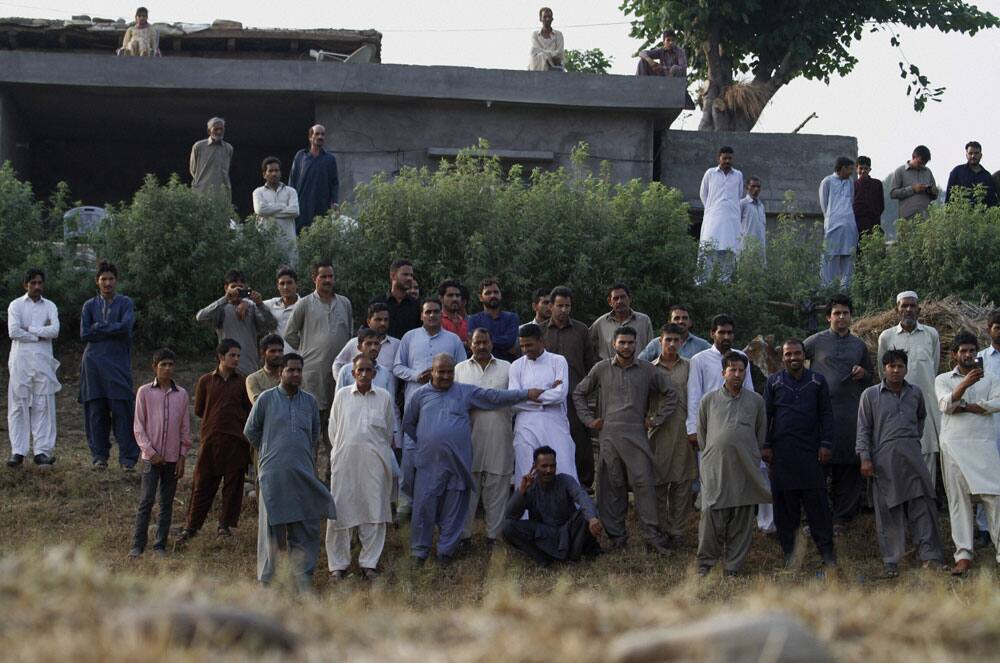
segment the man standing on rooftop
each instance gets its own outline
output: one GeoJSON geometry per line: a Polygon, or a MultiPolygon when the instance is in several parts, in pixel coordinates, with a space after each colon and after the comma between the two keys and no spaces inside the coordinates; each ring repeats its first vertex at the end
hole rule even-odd
{"type": "Polygon", "coordinates": [[[214,117],[207,121],[208,138],[196,142],[192,147],[189,162],[189,168],[192,179],[192,189],[206,194],[214,194],[224,197],[227,203],[231,203],[232,197],[229,171],[233,153],[233,146],[224,140],[226,124],[222,117],[214,117]]]}
{"type": "Polygon", "coordinates": [[[310,128],[308,134],[309,148],[299,150],[294,156],[289,177],[289,184],[298,194],[299,215],[296,220],[296,233],[312,224],[315,217],[324,215],[332,208],[336,210],[339,202],[339,177],[336,157],[324,149],[326,130],[323,125],[317,124],[310,128]]]}

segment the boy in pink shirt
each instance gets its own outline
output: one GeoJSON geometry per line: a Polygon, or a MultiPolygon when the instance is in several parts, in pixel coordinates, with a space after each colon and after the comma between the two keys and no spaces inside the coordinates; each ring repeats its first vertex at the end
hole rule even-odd
{"type": "Polygon", "coordinates": [[[154,381],[139,388],[136,397],[134,424],[134,434],[141,452],[141,484],[140,499],[136,516],[133,543],[128,558],[135,559],[141,556],[147,544],[149,523],[156,494],[159,489],[159,509],[154,551],[158,555],[165,555],[167,538],[172,518],[172,506],[178,480],[183,476],[186,456],[191,446],[188,406],[188,393],[173,381],[173,376],[176,356],[170,349],[162,348],[153,354],[154,381]]]}

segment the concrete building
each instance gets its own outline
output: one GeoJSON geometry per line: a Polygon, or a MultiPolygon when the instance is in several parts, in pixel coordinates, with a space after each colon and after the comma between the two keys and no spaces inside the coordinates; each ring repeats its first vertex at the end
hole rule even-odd
{"type": "MultiPolygon", "coordinates": [[[[176,172],[186,181],[190,145],[205,136],[205,121],[216,114],[227,119],[226,139],[236,148],[231,171],[234,203],[242,215],[250,212],[250,191],[260,184],[260,161],[273,153],[288,166],[295,151],[306,146],[306,131],[315,122],[327,126],[327,147],[338,156],[342,199],[377,172],[397,173],[402,166],[432,166],[485,138],[493,152],[506,162],[551,168],[570,165],[572,147],[586,140],[595,171],[603,159],[611,162],[616,181],[659,179],[682,190],[696,212],[699,180],[722,142],[733,144],[744,172],[764,177],[767,195],[780,197],[785,188],[798,191],[803,212],[816,213],[816,188],[839,154],[856,155],[856,140],[844,137],[683,132],[666,131],[684,107],[685,83],[679,79],[384,64],[377,63],[381,35],[373,31],[248,31],[227,22],[189,32],[175,26],[160,39],[164,58],[129,58],[113,56],[126,24],[97,24],[81,17],[76,26],[26,26],[23,19],[0,19],[0,50],[0,79],[0,161],[7,160],[44,195],[60,180],[68,182],[74,197],[95,205],[129,199],[147,172],[164,179],[176,172]],[[314,60],[308,50],[331,50],[347,54],[368,43],[377,62],[361,64],[314,60]]],[[[767,200],[771,212],[781,211],[778,202],[767,200]]]]}

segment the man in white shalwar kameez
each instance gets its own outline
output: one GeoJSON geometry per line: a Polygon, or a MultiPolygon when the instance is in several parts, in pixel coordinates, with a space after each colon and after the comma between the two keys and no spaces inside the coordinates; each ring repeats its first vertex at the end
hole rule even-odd
{"type": "Polygon", "coordinates": [[[539,11],[539,20],[542,24],[542,29],[532,33],[529,64],[528,69],[532,71],[547,71],[551,70],[564,71],[564,38],[560,31],[552,29],[553,13],[550,8],[544,7],[539,11]]]}
{"type": "MultiPolygon", "coordinates": [[[[933,327],[919,323],[918,318],[920,311],[917,292],[905,291],[898,294],[896,300],[901,323],[882,332],[878,340],[877,356],[881,358],[890,348],[906,351],[908,358],[907,381],[919,387],[923,395],[927,413],[921,443],[921,450],[931,478],[932,485],[936,487],[937,483],[939,446],[939,433],[941,426],[941,412],[935,400],[935,380],[940,362],[940,343],[938,331],[933,327]]],[[[878,366],[879,376],[883,376],[882,366],[878,366]]]]}
{"type": "MultiPolygon", "coordinates": [[[[978,339],[970,332],[960,332],[953,341],[952,351],[956,366],[953,371],[940,374],[935,380],[936,394],[942,417],[940,440],[940,457],[945,488],[948,499],[953,541],[956,547],[954,575],[964,575],[972,566],[974,539],[972,496],[977,496],[984,506],[991,536],[995,542],[1000,532],[1000,455],[996,443],[996,432],[992,415],[1000,411],[1000,384],[977,365],[978,339]]],[[[1000,564],[1000,551],[996,558],[1000,564]]]]}
{"type": "Polygon", "coordinates": [[[372,385],[376,365],[367,354],[360,354],[352,360],[354,385],[336,391],[331,413],[329,431],[331,443],[331,490],[337,509],[337,518],[328,522],[326,541],[329,568],[334,579],[343,579],[351,562],[351,538],[353,529],[357,529],[361,545],[359,564],[365,579],[377,578],[377,565],[385,544],[386,524],[391,521],[390,497],[393,485],[392,443],[394,418],[392,397],[386,390],[372,385]]]}
{"type": "Polygon", "coordinates": [[[41,269],[28,269],[22,283],[27,294],[12,301],[7,310],[8,333],[12,343],[9,358],[8,411],[8,427],[12,453],[7,463],[9,467],[19,466],[32,449],[30,443],[33,437],[34,463],[43,466],[51,465],[55,460],[53,455],[56,438],[55,394],[61,389],[56,373],[59,363],[53,356],[52,341],[59,333],[58,313],[55,304],[42,297],[45,277],[41,269]]]}
{"type": "MultiPolygon", "coordinates": [[[[512,363],[509,375],[509,389],[545,389],[538,402],[522,402],[515,405],[514,441],[515,466],[513,480],[517,485],[523,476],[531,471],[534,462],[533,451],[546,444],[557,452],[557,457],[568,458],[575,457],[575,445],[570,433],[566,401],[569,384],[569,374],[567,360],[560,355],[545,351],[541,328],[530,322],[519,329],[519,342],[522,355],[512,363]]],[[[577,479],[575,464],[567,464],[561,471],[577,479]]]]}
{"type": "MultiPolygon", "coordinates": [[[[461,540],[471,541],[473,523],[478,504],[482,501],[486,527],[487,545],[493,545],[502,533],[506,504],[510,493],[511,479],[514,463],[512,417],[511,408],[504,407],[491,410],[474,408],[470,413],[473,452],[471,469],[474,482],[470,490],[470,503],[461,540]]],[[[472,358],[455,365],[455,381],[487,389],[506,390],[509,383],[510,363],[494,357],[491,336],[488,328],[478,327],[469,338],[472,351],[472,358]]]]}

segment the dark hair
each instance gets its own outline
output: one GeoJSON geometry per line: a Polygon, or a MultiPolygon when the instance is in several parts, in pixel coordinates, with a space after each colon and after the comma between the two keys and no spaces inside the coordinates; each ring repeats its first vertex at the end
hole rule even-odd
{"type": "Polygon", "coordinates": [[[311,269],[311,275],[314,279],[318,274],[320,269],[328,267],[332,270],[334,269],[332,261],[330,258],[323,258],[313,263],[311,269]]]}
{"type": "Polygon", "coordinates": [[[440,298],[435,296],[431,296],[424,299],[421,304],[420,310],[422,315],[424,307],[429,303],[432,303],[438,306],[439,310],[443,310],[443,306],[442,302],[440,298]]]}
{"type": "Polygon", "coordinates": [[[561,297],[569,299],[572,301],[573,295],[572,291],[569,287],[563,286],[557,286],[549,293],[550,302],[554,302],[556,297],[561,297]]]}
{"type": "Polygon", "coordinates": [[[496,277],[487,277],[482,279],[479,285],[479,293],[481,294],[487,287],[491,285],[495,285],[500,289],[500,284],[496,277]]]}
{"type": "Polygon", "coordinates": [[[760,177],[756,176],[750,176],[747,180],[747,184],[748,188],[751,183],[756,182],[761,185],[761,181],[760,177]]]}
{"type": "Polygon", "coordinates": [[[224,285],[228,285],[232,283],[245,283],[246,281],[244,274],[240,269],[230,269],[225,272],[224,279],[224,285]]]}
{"type": "Polygon", "coordinates": [[[532,322],[522,325],[518,330],[518,338],[533,338],[542,339],[543,334],[540,326],[532,322]]]}
{"type": "Polygon", "coordinates": [[[119,274],[116,265],[108,260],[101,260],[98,265],[96,275],[98,277],[105,273],[111,273],[117,279],[119,274]]]}
{"type": "Polygon", "coordinates": [[[723,145],[725,146],[720,147],[718,151],[718,155],[727,154],[734,154],[733,148],[727,145],[723,145]]]}
{"type": "Polygon", "coordinates": [[[1000,309],[995,309],[990,312],[987,318],[987,325],[988,327],[996,324],[1000,325],[1000,309]]]}
{"type": "MultiPolygon", "coordinates": [[[[371,319],[376,313],[383,312],[389,312],[389,308],[388,305],[382,302],[372,302],[368,307],[366,316],[366,320],[371,319]]],[[[391,312],[390,315],[391,318],[391,312]]]]}
{"type": "Polygon", "coordinates": [[[637,339],[637,332],[634,327],[628,326],[620,326],[615,329],[613,336],[613,340],[617,340],[618,336],[630,336],[637,339]]]}
{"type": "Polygon", "coordinates": [[[543,288],[539,288],[534,291],[532,297],[532,303],[537,304],[541,299],[545,299],[549,298],[549,290],[543,288]]]}
{"type": "Polygon", "coordinates": [[[297,353],[293,352],[284,354],[282,358],[282,362],[281,366],[284,368],[292,361],[298,361],[299,363],[304,365],[304,360],[302,356],[297,353]]]}
{"type": "Polygon", "coordinates": [[[236,340],[229,338],[223,338],[218,344],[216,348],[216,357],[224,357],[231,349],[242,349],[241,345],[236,340]]]}
{"type": "Polygon", "coordinates": [[[967,330],[960,330],[955,336],[950,347],[952,352],[958,352],[961,346],[971,344],[975,346],[978,351],[979,347],[978,339],[975,334],[967,330]]]}
{"type": "Polygon", "coordinates": [[[690,309],[685,305],[677,303],[670,305],[667,311],[669,318],[675,310],[682,310],[690,315],[690,309]]]}
{"type": "Polygon", "coordinates": [[[539,18],[541,18],[544,12],[547,11],[554,14],[551,8],[547,7],[542,7],[539,11],[539,18]]]}
{"type": "Polygon", "coordinates": [[[170,349],[165,347],[155,350],[152,356],[152,364],[155,368],[161,361],[176,361],[176,354],[170,349]]]}
{"type": "Polygon", "coordinates": [[[886,366],[897,361],[901,361],[904,365],[908,365],[908,355],[905,350],[892,348],[894,349],[887,350],[882,356],[881,361],[882,366],[886,366]]]}
{"type": "Polygon", "coordinates": [[[262,169],[262,173],[266,173],[268,165],[273,163],[277,165],[280,171],[282,165],[280,159],[274,156],[268,156],[263,159],[261,167],[262,169]]]}
{"type": "Polygon", "coordinates": [[[148,18],[148,9],[145,7],[139,6],[135,11],[135,16],[142,15],[146,15],[148,18]]]}
{"type": "Polygon", "coordinates": [[[627,296],[631,297],[631,292],[629,288],[626,284],[618,282],[614,284],[608,288],[607,293],[609,298],[613,292],[620,289],[625,291],[627,296]]]}
{"type": "Polygon", "coordinates": [[[724,355],[721,360],[723,371],[735,362],[739,362],[743,364],[744,369],[748,368],[748,358],[744,355],[736,351],[731,350],[724,355]]]}
{"type": "Polygon", "coordinates": [[[407,259],[398,259],[393,261],[390,265],[390,274],[394,274],[400,267],[408,266],[412,267],[413,263],[407,259]]]}
{"type": "Polygon", "coordinates": [[[669,37],[673,38],[676,37],[676,32],[672,29],[667,29],[662,32],[662,37],[669,37]]]}
{"type": "Polygon", "coordinates": [[[268,348],[276,345],[284,348],[284,340],[278,333],[268,333],[259,342],[259,350],[261,354],[265,353],[268,348]]]}
{"type": "Polygon", "coordinates": [[[667,323],[662,326],[660,330],[660,335],[667,334],[675,334],[683,337],[684,332],[684,328],[676,323],[667,323]]]}
{"type": "Polygon", "coordinates": [[[364,340],[368,338],[373,338],[378,339],[379,335],[376,331],[366,326],[359,328],[357,335],[357,343],[359,347],[360,347],[364,340]]]}
{"type": "Polygon", "coordinates": [[[965,145],[965,149],[967,150],[971,147],[973,147],[978,150],[982,151],[982,147],[981,144],[977,141],[972,140],[974,141],[970,141],[965,145]]]}
{"type": "Polygon", "coordinates": [[[481,332],[487,335],[487,336],[492,342],[492,335],[490,331],[487,327],[475,327],[468,335],[470,342],[475,335],[475,334],[481,332]]]}
{"type": "Polygon", "coordinates": [[[444,279],[438,286],[437,291],[439,296],[443,298],[449,288],[454,288],[458,290],[461,298],[463,288],[462,284],[456,279],[444,279]]]}
{"type": "Polygon", "coordinates": [[[913,149],[912,156],[919,157],[923,159],[925,163],[929,162],[931,159],[931,154],[929,148],[923,145],[919,145],[913,149]]]}
{"type": "Polygon", "coordinates": [[[537,461],[538,457],[542,455],[550,455],[557,458],[557,452],[551,447],[547,445],[542,445],[542,446],[535,448],[532,453],[534,461],[537,461]]]}
{"type": "Polygon", "coordinates": [[[800,339],[796,337],[791,337],[782,342],[782,347],[789,345],[798,345],[805,352],[804,342],[800,339]]]}
{"type": "Polygon", "coordinates": [[[286,265],[279,268],[276,274],[276,280],[280,280],[284,276],[288,276],[293,280],[297,282],[298,280],[298,276],[296,270],[291,267],[286,265]]]}
{"type": "Polygon", "coordinates": [[[28,269],[23,276],[22,285],[24,285],[28,283],[37,276],[41,276],[43,283],[45,280],[45,275],[42,269],[33,267],[28,269]]]}
{"type": "Polygon", "coordinates": [[[871,167],[871,159],[867,156],[858,156],[856,162],[858,166],[864,166],[871,167]]]}
{"type": "Polygon", "coordinates": [[[846,306],[851,314],[853,315],[853,306],[851,298],[843,293],[839,293],[834,295],[828,300],[827,309],[828,314],[832,312],[833,307],[836,305],[846,306]]]}
{"type": "Polygon", "coordinates": [[[715,332],[719,327],[727,325],[733,327],[735,330],[735,323],[732,317],[727,314],[718,314],[711,319],[710,332],[715,332]]]}
{"type": "Polygon", "coordinates": [[[835,171],[838,171],[846,167],[853,166],[855,161],[845,156],[841,156],[836,159],[835,166],[835,171]]]}

